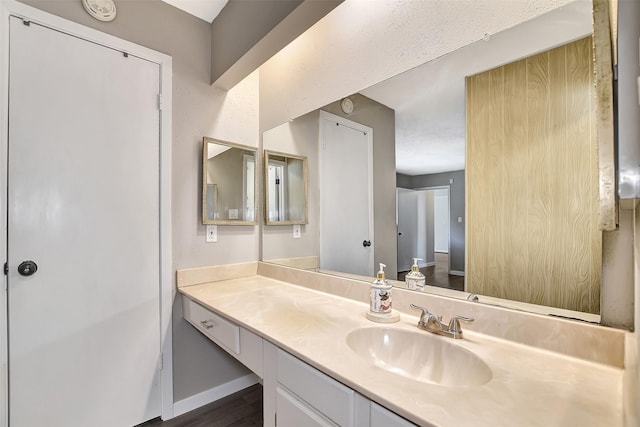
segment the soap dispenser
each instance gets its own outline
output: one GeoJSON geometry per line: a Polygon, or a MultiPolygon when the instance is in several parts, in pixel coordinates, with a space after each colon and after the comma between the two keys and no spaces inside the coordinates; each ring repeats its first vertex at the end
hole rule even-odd
{"type": "Polygon", "coordinates": [[[370,310],[366,313],[366,317],[370,320],[383,323],[390,323],[399,321],[400,315],[392,309],[392,285],[386,280],[384,270],[386,266],[385,264],[379,263],[380,268],[375,279],[371,284],[370,297],[370,310]]]}
{"type": "Polygon", "coordinates": [[[390,313],[392,308],[392,287],[386,279],[385,276],[384,269],[387,265],[380,263],[380,270],[378,271],[376,279],[372,282],[371,286],[370,307],[370,311],[374,313],[390,313]]]}
{"type": "Polygon", "coordinates": [[[419,271],[418,261],[423,260],[419,258],[413,258],[413,264],[411,268],[411,272],[407,274],[405,280],[407,289],[412,290],[417,290],[423,292],[425,284],[425,276],[419,271]]]}

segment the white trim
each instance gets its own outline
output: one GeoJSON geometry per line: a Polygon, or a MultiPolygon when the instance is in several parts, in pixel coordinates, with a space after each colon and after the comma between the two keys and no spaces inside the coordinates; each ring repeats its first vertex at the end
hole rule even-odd
{"type": "Polygon", "coordinates": [[[465,276],[465,272],[463,271],[450,270],[449,273],[450,275],[461,276],[465,276]]]}
{"type": "Polygon", "coordinates": [[[230,395],[258,383],[258,377],[254,374],[249,374],[204,391],[176,402],[173,406],[173,414],[176,417],[230,395]]]}
{"type": "MultiPolygon", "coordinates": [[[[319,135],[318,154],[320,167],[319,172],[320,197],[322,198],[322,174],[324,169],[322,166],[323,159],[322,154],[322,144],[324,140],[324,133],[322,124],[322,120],[326,120],[338,123],[355,130],[365,133],[367,137],[368,151],[369,177],[369,186],[368,190],[369,196],[369,239],[372,245],[372,249],[369,264],[369,270],[373,275],[375,262],[375,242],[374,212],[373,159],[373,130],[372,128],[336,115],[320,110],[319,113],[319,135]]],[[[320,214],[319,226],[319,230],[323,230],[323,218],[320,214]]],[[[320,254],[322,254],[322,234],[320,234],[320,254]]],[[[323,260],[320,258],[319,263],[323,260]]]]}
{"type": "MultiPolygon", "coordinates": [[[[160,113],[160,208],[160,269],[159,273],[160,289],[160,319],[161,337],[160,350],[163,355],[163,368],[161,373],[162,419],[173,418],[173,389],[172,334],[171,324],[173,299],[174,295],[171,252],[171,175],[172,57],[167,55],[73,22],[13,0],[1,0],[0,5],[0,101],[0,124],[1,128],[0,139],[0,188],[7,188],[6,177],[8,125],[9,16],[16,16],[61,32],[101,45],[126,52],[134,56],[159,64],[160,68],[160,91],[163,102],[160,113]]],[[[7,331],[6,280],[5,276],[3,290],[0,297],[0,366],[2,370],[0,374],[0,427],[8,426],[7,411],[7,376],[7,331]]],[[[0,197],[0,220],[3,225],[0,234],[0,259],[6,259],[6,210],[6,193],[0,197]]]]}
{"type": "MultiPolygon", "coordinates": [[[[0,199],[0,219],[2,226],[0,233],[0,259],[7,261],[6,243],[7,239],[7,177],[8,123],[8,87],[9,80],[8,76],[9,62],[9,14],[8,7],[10,3],[0,0],[0,98],[1,102],[0,111],[0,133],[0,171],[0,188],[4,189],[0,199]]],[[[3,281],[2,292],[0,296],[0,366],[2,370],[0,374],[0,426],[8,427],[8,323],[7,300],[7,276],[3,275],[3,281]]]]}

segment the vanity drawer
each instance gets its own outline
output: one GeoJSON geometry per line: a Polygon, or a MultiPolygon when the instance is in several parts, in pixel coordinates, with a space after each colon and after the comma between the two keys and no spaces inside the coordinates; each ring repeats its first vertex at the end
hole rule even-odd
{"type": "Polygon", "coordinates": [[[185,297],[183,303],[184,318],[199,330],[216,343],[236,355],[240,355],[240,328],[236,325],[185,297]]]}
{"type": "Polygon", "coordinates": [[[315,411],[304,402],[300,400],[283,388],[277,387],[277,416],[276,427],[298,427],[302,426],[309,427],[333,427],[334,425],[315,411]]]}
{"type": "Polygon", "coordinates": [[[417,427],[416,425],[394,413],[379,405],[374,402],[371,402],[370,417],[370,427],[417,427]]]}
{"type": "Polygon", "coordinates": [[[355,394],[353,390],[345,386],[303,362],[283,351],[278,349],[277,364],[277,376],[278,382],[290,391],[333,422],[344,427],[353,426],[355,394]]]}

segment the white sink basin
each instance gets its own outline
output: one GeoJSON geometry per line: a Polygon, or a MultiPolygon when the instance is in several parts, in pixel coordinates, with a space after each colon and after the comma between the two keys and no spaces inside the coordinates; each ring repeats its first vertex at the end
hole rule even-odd
{"type": "Polygon", "coordinates": [[[388,371],[417,381],[448,386],[465,387],[483,385],[492,379],[492,371],[481,359],[471,352],[449,341],[450,339],[434,335],[428,332],[386,328],[371,327],[353,330],[346,338],[348,346],[358,355],[366,361],[378,367],[388,371]]]}

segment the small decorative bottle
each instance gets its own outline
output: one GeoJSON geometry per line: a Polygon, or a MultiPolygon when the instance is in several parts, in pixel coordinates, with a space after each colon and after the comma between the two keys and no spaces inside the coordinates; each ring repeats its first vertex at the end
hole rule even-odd
{"type": "Polygon", "coordinates": [[[390,313],[392,309],[392,287],[385,278],[384,269],[387,265],[380,263],[380,270],[378,271],[376,279],[372,282],[371,287],[370,310],[372,313],[385,314],[390,313]]]}
{"type": "Polygon", "coordinates": [[[413,290],[417,290],[423,292],[425,284],[425,276],[419,271],[418,261],[423,260],[419,258],[413,258],[414,263],[411,268],[411,272],[406,275],[405,282],[408,289],[413,290]]]}
{"type": "Polygon", "coordinates": [[[400,320],[400,316],[398,312],[392,309],[392,285],[386,280],[384,271],[385,265],[380,262],[380,269],[377,274],[376,279],[371,283],[370,298],[370,308],[366,313],[366,318],[374,322],[385,323],[392,323],[400,320]]]}

